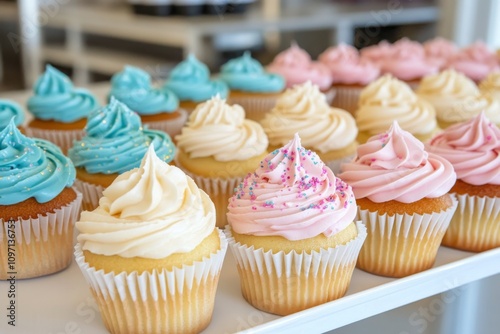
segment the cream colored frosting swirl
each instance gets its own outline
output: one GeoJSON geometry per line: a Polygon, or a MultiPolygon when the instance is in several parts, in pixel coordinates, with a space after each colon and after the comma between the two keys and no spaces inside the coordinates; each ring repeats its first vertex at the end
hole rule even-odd
{"type": "Polygon", "coordinates": [[[208,195],[198,188],[194,182],[178,168],[167,164],[157,157],[152,146],[150,146],[139,168],[121,174],[104,192],[97,209],[93,211],[84,211],[76,225],[79,231],[78,241],[84,249],[96,254],[111,256],[116,255],[127,258],[138,257],[158,259],[167,257],[171,254],[189,252],[201,243],[215,228],[215,208],[208,195]]]}
{"type": "Polygon", "coordinates": [[[482,92],[488,93],[492,95],[496,100],[500,101],[500,71],[496,71],[498,72],[493,72],[491,73],[480,83],[479,87],[482,92]]]}
{"type": "Polygon", "coordinates": [[[261,122],[272,146],[282,146],[288,143],[295,133],[299,133],[305,147],[322,153],[343,148],[354,142],[358,133],[354,118],[347,112],[341,109],[330,107],[326,101],[325,97],[316,85],[307,82],[288,89],[279,97],[275,106],[265,117],[261,122]]]}
{"type": "Polygon", "coordinates": [[[362,92],[360,98],[360,106],[356,113],[356,120],[359,131],[367,132],[373,134],[383,133],[396,120],[403,129],[413,134],[427,134],[432,132],[437,126],[435,111],[432,105],[416,96],[408,85],[401,81],[389,75],[385,75],[365,88],[362,92]]]}
{"type": "Polygon", "coordinates": [[[242,107],[238,105],[228,105],[225,100],[216,95],[209,100],[197,106],[180,134],[176,138],[178,148],[189,154],[191,158],[207,157],[212,156],[218,161],[223,161],[246,160],[264,153],[268,145],[268,140],[266,135],[260,124],[254,121],[245,119],[245,113],[242,107]]]}

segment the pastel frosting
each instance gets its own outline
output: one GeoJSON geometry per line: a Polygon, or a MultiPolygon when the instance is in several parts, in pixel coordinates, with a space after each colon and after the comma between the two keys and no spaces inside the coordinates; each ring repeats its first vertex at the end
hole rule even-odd
{"type": "Polygon", "coordinates": [[[289,88],[279,97],[274,108],[265,116],[261,123],[269,139],[270,144],[275,147],[280,147],[288,143],[290,138],[296,133],[300,135],[303,145],[308,148],[322,153],[344,148],[354,142],[358,133],[355,120],[351,114],[341,109],[330,107],[326,101],[325,97],[320,91],[318,86],[306,81],[306,83],[289,88]]]}
{"type": "Polygon", "coordinates": [[[58,147],[47,141],[40,139],[33,139],[26,137],[20,133],[12,119],[0,133],[0,205],[11,205],[20,203],[32,197],[39,203],[49,202],[62,192],[64,188],[72,186],[75,178],[75,169],[72,163],[61,151],[58,147]]]}
{"type": "Polygon", "coordinates": [[[235,190],[235,194],[229,199],[227,218],[231,227],[236,233],[259,236],[281,236],[289,240],[301,240],[314,237],[322,234],[329,238],[346,228],[354,220],[356,213],[356,203],[350,186],[337,177],[333,173],[319,158],[316,153],[301,147],[300,137],[296,134],[290,142],[282,148],[274,151],[264,159],[254,173],[250,173],[235,190]]]}
{"type": "Polygon", "coordinates": [[[268,145],[268,140],[266,135],[260,124],[251,120],[245,119],[245,113],[242,107],[238,105],[228,105],[225,100],[221,98],[218,95],[205,102],[198,105],[190,116],[186,125],[182,128],[182,132],[175,137],[178,148],[189,154],[191,158],[207,157],[211,156],[218,161],[223,161],[246,160],[264,153],[268,145]]]}
{"type": "Polygon", "coordinates": [[[89,116],[85,130],[86,134],[80,141],[75,141],[73,147],[69,149],[68,154],[76,166],[84,168],[87,172],[93,174],[97,173],[108,174],[123,173],[139,166],[149,146],[153,147],[161,160],[168,162],[172,161],[175,155],[175,147],[167,133],[159,131],[143,129],[140,118],[137,114],[131,111],[127,106],[116,99],[112,96],[109,104],[92,112],[89,116]]]}
{"type": "Polygon", "coordinates": [[[352,46],[348,45],[342,43],[334,47],[330,47],[318,56],[319,61],[329,67],[332,75],[333,84],[353,84],[366,85],[376,79],[380,74],[380,68],[370,61],[366,60],[361,60],[358,50],[352,46]]]}
{"type": "Polygon", "coordinates": [[[362,90],[359,101],[359,107],[356,113],[356,123],[360,132],[366,132],[372,134],[378,134],[385,131],[396,119],[402,128],[413,134],[428,134],[435,130],[437,126],[435,110],[431,104],[418,97],[413,92],[409,86],[403,82],[389,75],[385,75],[367,86],[362,90]]]}
{"type": "Polygon", "coordinates": [[[451,41],[441,37],[437,37],[423,43],[423,47],[425,52],[425,55],[428,61],[436,65],[441,69],[447,66],[447,62],[458,52],[458,48],[455,43],[451,41]]]}
{"type": "Polygon", "coordinates": [[[207,66],[199,61],[192,53],[187,58],[176,66],[171,72],[168,79],[165,83],[163,87],[175,93],[180,101],[190,101],[199,102],[207,100],[218,93],[223,99],[228,96],[229,89],[226,83],[221,80],[210,78],[210,72],[207,66]]]}
{"type": "Polygon", "coordinates": [[[115,255],[127,258],[137,257],[155,259],[165,258],[172,254],[190,252],[212,233],[215,227],[215,208],[208,195],[198,188],[193,180],[176,167],[170,166],[161,159],[157,157],[151,144],[142,160],[139,167],[119,175],[111,185],[105,189],[96,210],[83,212],[76,226],[79,231],[78,240],[84,250],[97,254],[109,256],[115,255]]]}
{"type": "Polygon", "coordinates": [[[408,132],[401,129],[396,120],[387,132],[371,137],[368,142],[358,147],[356,160],[342,165],[342,173],[338,176],[352,186],[356,199],[365,198],[377,203],[385,202],[393,200],[404,203],[412,203],[424,198],[435,198],[446,194],[456,182],[456,175],[450,162],[439,156],[425,151],[423,144],[408,132]]]}
{"type": "Polygon", "coordinates": [[[393,46],[386,40],[382,40],[377,44],[365,47],[360,50],[360,55],[361,59],[367,60],[375,63],[376,64],[380,64],[380,62],[388,57],[392,54],[393,50],[393,46]]]}
{"type": "Polygon", "coordinates": [[[455,125],[448,128],[433,138],[426,146],[427,150],[436,154],[448,160],[453,166],[458,178],[467,183],[478,186],[479,185],[489,184],[500,185],[500,129],[487,118],[483,112],[468,121],[455,125]]]}
{"type": "Polygon", "coordinates": [[[47,65],[45,72],[38,78],[33,88],[34,95],[30,97],[27,103],[28,110],[33,114],[36,119],[47,120],[52,120],[64,123],[71,123],[87,117],[90,112],[98,107],[99,105],[95,97],[89,91],[82,89],[74,88],[72,83],[66,75],[49,65],[47,65]]]}
{"type": "Polygon", "coordinates": [[[487,93],[493,96],[496,100],[500,101],[500,71],[496,71],[489,74],[484,80],[480,82],[479,88],[482,92],[487,93]]]}
{"type": "Polygon", "coordinates": [[[119,100],[127,105],[131,109],[141,115],[153,115],[162,112],[173,112],[177,110],[179,103],[177,96],[171,91],[167,89],[156,89],[152,87],[150,75],[141,69],[131,66],[125,66],[124,70],[113,75],[111,79],[111,89],[110,96],[114,96],[119,100]]]}
{"type": "Polygon", "coordinates": [[[260,63],[251,57],[250,52],[246,51],[243,56],[236,58],[230,60],[221,67],[221,72],[219,76],[223,81],[227,83],[230,89],[248,92],[264,93],[273,92],[279,92],[283,90],[285,86],[285,79],[280,75],[266,72],[260,63]]]}
{"type": "Polygon", "coordinates": [[[5,99],[0,99],[0,130],[4,128],[8,125],[12,118],[14,118],[14,125],[18,126],[22,125],[25,119],[24,113],[20,106],[16,103],[12,101],[5,99]]]}
{"type": "Polygon", "coordinates": [[[477,82],[483,80],[489,73],[499,69],[499,63],[496,54],[492,51],[482,42],[477,42],[459,51],[450,61],[448,67],[465,74],[468,77],[477,82]]]}
{"type": "Polygon", "coordinates": [[[291,47],[283,51],[276,56],[271,64],[266,67],[269,72],[280,74],[285,78],[287,87],[289,87],[309,81],[319,86],[321,90],[325,91],[332,85],[332,77],[327,66],[319,62],[312,61],[310,55],[304,50],[299,47],[296,43],[292,43],[291,47]]]}

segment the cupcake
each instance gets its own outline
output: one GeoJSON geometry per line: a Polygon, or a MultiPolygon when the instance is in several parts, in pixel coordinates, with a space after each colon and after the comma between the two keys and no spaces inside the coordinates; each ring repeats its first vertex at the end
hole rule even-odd
{"type": "Polygon", "coordinates": [[[76,168],[76,186],[83,194],[83,210],[92,210],[97,207],[103,190],[113,182],[118,175],[130,170],[139,166],[149,146],[153,146],[157,154],[162,161],[171,162],[175,155],[175,148],[169,136],[162,131],[143,129],[138,115],[130,110],[126,105],[120,102],[112,96],[110,103],[106,106],[95,110],[89,115],[87,124],[85,128],[85,135],[81,140],[76,141],[68,153],[76,168]]]}
{"type": "Polygon", "coordinates": [[[480,91],[484,93],[484,94],[488,94],[492,96],[494,99],[500,103],[500,71],[496,71],[489,74],[484,80],[480,82],[479,87],[480,91]]]}
{"type": "Polygon", "coordinates": [[[491,95],[481,93],[475,83],[464,75],[453,70],[446,70],[438,74],[425,77],[421,82],[416,92],[418,96],[426,100],[434,106],[439,127],[444,129],[451,125],[465,121],[474,117],[484,110],[487,116],[495,123],[500,124],[500,107],[499,102],[495,101],[491,95]]]}
{"type": "Polygon", "coordinates": [[[294,42],[293,42],[290,48],[279,53],[267,67],[267,71],[278,74],[284,77],[286,82],[286,87],[290,88],[297,84],[301,84],[309,81],[318,86],[325,95],[329,104],[332,102],[335,96],[335,90],[331,88],[332,78],[330,71],[326,65],[316,61],[312,61],[310,56],[306,51],[302,49],[294,42]]]}
{"type": "Polygon", "coordinates": [[[0,223],[4,232],[0,234],[0,280],[8,279],[14,271],[16,279],[32,278],[51,274],[62,270],[69,266],[72,260],[73,228],[80,210],[82,195],[72,188],[75,176],[75,169],[70,160],[63,155],[60,149],[50,142],[40,139],[33,139],[26,137],[17,129],[13,119],[9,123],[0,133],[0,223]],[[15,255],[13,261],[11,255],[12,251],[15,255]]]}
{"type": "Polygon", "coordinates": [[[14,118],[14,123],[17,128],[24,132],[23,124],[25,120],[25,116],[23,111],[20,106],[16,103],[12,101],[5,99],[0,99],[0,130],[3,130],[9,123],[14,118]]]}
{"type": "Polygon", "coordinates": [[[112,333],[198,333],[208,326],[212,316],[216,289],[227,246],[227,242],[222,232],[215,228],[215,210],[213,204],[205,193],[197,188],[196,184],[177,167],[170,166],[155,155],[154,148],[151,144],[139,167],[120,175],[104,192],[97,209],[93,211],[84,211],[76,226],[80,233],[77,238],[78,242],[75,248],[75,259],[89,285],[100,311],[105,327],[112,333]]]}
{"type": "Polygon", "coordinates": [[[174,136],[179,133],[187,118],[187,113],[184,109],[179,109],[179,101],[175,94],[167,89],[157,89],[152,87],[150,74],[138,68],[131,66],[125,66],[123,71],[115,74],[111,79],[111,91],[109,95],[115,97],[119,100],[127,105],[130,109],[139,114],[144,125],[151,129],[160,130],[168,133],[169,135],[174,136]]]}
{"type": "Polygon", "coordinates": [[[225,100],[217,96],[199,105],[190,116],[186,125],[182,130],[181,134],[176,137],[178,152],[176,159],[176,164],[195,180],[199,187],[208,193],[215,205],[217,216],[216,224],[220,227],[226,226],[226,210],[228,198],[232,195],[235,188],[248,173],[252,172],[254,168],[267,154],[268,140],[260,124],[254,121],[245,119],[245,111],[238,105],[228,105],[225,100]]]}
{"type": "Polygon", "coordinates": [[[407,84],[389,75],[385,75],[367,86],[360,94],[359,105],[355,115],[357,124],[359,131],[358,140],[361,144],[365,142],[371,137],[381,133],[391,126],[394,120],[398,121],[399,125],[404,129],[422,141],[430,139],[437,130],[437,125],[434,107],[426,101],[418,97],[407,84]]]}
{"type": "Polygon", "coordinates": [[[74,88],[70,80],[66,75],[49,65],[47,65],[46,70],[38,79],[33,87],[34,95],[29,98],[27,105],[29,112],[33,115],[34,119],[29,122],[26,129],[27,134],[31,137],[43,138],[52,142],[59,146],[64,153],[72,146],[74,140],[81,139],[88,114],[98,107],[97,100],[91,93],[84,89],[74,88]]]}
{"type": "Polygon", "coordinates": [[[211,79],[209,70],[207,66],[199,61],[192,53],[187,58],[176,66],[171,72],[163,87],[175,93],[180,101],[180,108],[190,112],[194,110],[197,104],[205,101],[218,94],[222,98],[227,98],[229,89],[226,83],[219,79],[211,79]]]}
{"type": "Polygon", "coordinates": [[[388,131],[370,138],[367,143],[359,146],[355,160],[342,166],[342,173],[338,176],[352,186],[358,207],[358,217],[367,226],[368,236],[361,250],[357,264],[358,268],[374,274],[393,277],[404,277],[427,269],[433,266],[439,246],[457,206],[457,200],[448,193],[455,182],[456,176],[452,166],[447,160],[424,150],[424,145],[408,132],[401,129],[396,121],[388,131]]]}
{"type": "Polygon", "coordinates": [[[357,108],[357,104],[362,88],[378,78],[380,74],[380,68],[374,63],[368,60],[362,60],[357,49],[351,46],[344,44],[337,45],[339,46],[329,48],[319,55],[319,61],[324,64],[330,69],[332,76],[332,86],[335,90],[336,94],[332,104],[335,107],[354,113],[357,108]]]}
{"type": "Polygon", "coordinates": [[[385,40],[382,40],[377,44],[364,47],[360,50],[360,54],[361,60],[368,61],[374,63],[378,65],[385,59],[389,57],[392,52],[392,44],[385,40]]]}
{"type": "Polygon", "coordinates": [[[300,133],[304,147],[316,152],[322,160],[334,173],[338,172],[342,162],[350,161],[355,156],[357,144],[356,137],[358,133],[355,120],[347,111],[329,106],[324,96],[316,85],[307,82],[288,89],[281,95],[272,111],[267,114],[261,123],[268,137],[270,146],[269,151],[277,149],[288,143],[295,133],[300,133]]]}
{"type": "Polygon", "coordinates": [[[458,208],[443,239],[443,245],[468,251],[478,252],[500,247],[500,129],[486,118],[485,113],[481,113],[475,118],[448,128],[430,141],[426,147],[428,151],[436,154],[450,161],[457,174],[457,180],[451,191],[458,198],[458,208]]]}
{"type": "Polygon", "coordinates": [[[479,41],[467,47],[462,49],[453,57],[452,57],[448,63],[448,67],[464,74],[469,78],[477,83],[486,78],[489,73],[500,69],[499,62],[495,53],[489,49],[484,43],[479,41]]]}
{"type": "Polygon", "coordinates": [[[317,155],[301,146],[299,136],[295,135],[288,144],[268,155],[254,172],[249,174],[238,187],[229,202],[227,215],[229,224],[225,231],[238,269],[243,297],[253,306],[263,311],[280,315],[288,315],[342,297],[348,289],[359,251],[366,237],[366,228],[362,223],[354,221],[356,213],[356,204],[351,187],[335,176],[331,170],[323,164],[317,155]]]}
{"type": "Polygon", "coordinates": [[[441,37],[437,37],[423,43],[423,47],[425,52],[425,56],[428,62],[437,66],[441,71],[448,65],[448,61],[458,52],[458,48],[455,43],[441,37]]]}
{"type": "Polygon", "coordinates": [[[219,76],[230,88],[228,103],[241,105],[245,111],[247,119],[258,121],[264,117],[265,113],[271,110],[274,105],[279,94],[284,90],[285,84],[284,78],[280,75],[266,72],[259,62],[251,57],[250,52],[246,51],[242,57],[236,58],[229,61],[223,65],[219,76]]]}

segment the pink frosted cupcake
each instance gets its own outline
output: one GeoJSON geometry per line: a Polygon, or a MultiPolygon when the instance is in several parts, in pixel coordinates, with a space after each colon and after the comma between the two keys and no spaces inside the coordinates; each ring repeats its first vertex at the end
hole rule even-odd
{"type": "Polygon", "coordinates": [[[329,103],[332,101],[335,95],[335,91],[331,89],[332,79],[331,73],[327,66],[319,62],[312,61],[311,57],[306,51],[302,49],[294,42],[293,42],[290,48],[281,52],[275,57],[272,63],[267,66],[268,72],[279,74],[285,78],[287,88],[310,81],[314,84],[317,85],[326,96],[329,103]]]}
{"type": "Polygon", "coordinates": [[[426,41],[423,45],[426,57],[429,62],[439,67],[440,70],[444,69],[447,65],[449,60],[458,52],[458,47],[453,42],[448,40],[441,37],[436,37],[436,38],[426,41]]]}
{"type": "Polygon", "coordinates": [[[379,67],[369,60],[361,59],[358,50],[351,46],[345,44],[341,44],[335,47],[331,47],[324,51],[319,57],[319,61],[327,66],[331,70],[333,81],[332,87],[335,89],[336,93],[332,106],[346,110],[353,114],[356,109],[359,96],[361,91],[365,86],[379,77],[380,71],[379,67]]]}
{"type": "Polygon", "coordinates": [[[484,112],[469,121],[450,127],[430,141],[427,146],[428,151],[436,154],[450,161],[457,174],[457,182],[451,190],[456,196],[458,200],[458,208],[443,239],[443,245],[464,250],[478,252],[500,247],[500,129],[487,118],[484,112]]]}
{"type": "Polygon", "coordinates": [[[377,44],[362,48],[360,51],[360,56],[362,60],[367,60],[376,64],[380,64],[384,60],[390,56],[392,52],[392,45],[388,41],[384,40],[377,44]]]}
{"type": "Polygon", "coordinates": [[[499,62],[495,53],[487,47],[484,43],[479,41],[459,51],[450,61],[448,67],[464,74],[476,82],[478,82],[486,78],[489,73],[500,69],[499,66],[499,62]]]}

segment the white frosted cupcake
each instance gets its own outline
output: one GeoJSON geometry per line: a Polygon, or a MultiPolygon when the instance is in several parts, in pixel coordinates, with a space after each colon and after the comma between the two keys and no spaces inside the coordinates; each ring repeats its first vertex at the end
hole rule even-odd
{"type": "Polygon", "coordinates": [[[480,82],[479,87],[480,91],[486,94],[490,95],[498,101],[496,102],[500,102],[500,71],[495,71],[497,72],[491,72],[484,80],[480,82]]]}

